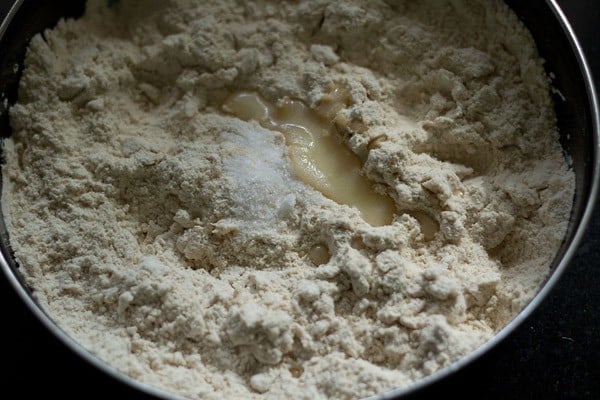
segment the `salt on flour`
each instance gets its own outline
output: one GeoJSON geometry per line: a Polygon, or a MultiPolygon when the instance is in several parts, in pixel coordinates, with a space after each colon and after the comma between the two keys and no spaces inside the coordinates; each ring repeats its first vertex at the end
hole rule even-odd
{"type": "Polygon", "coordinates": [[[61,21],[57,27],[33,38],[27,56],[17,104],[10,109],[13,138],[4,141],[3,206],[16,259],[41,305],[64,330],[102,359],[133,378],[191,398],[355,398],[405,386],[456,361],[490,339],[529,301],[545,278],[568,225],[575,178],[562,156],[546,77],[530,34],[501,1],[333,1],[275,2],[122,0],[110,9],[105,1],[91,0],[82,19],[61,21]],[[335,203],[295,179],[287,161],[282,135],[222,113],[220,107],[231,90],[255,90],[273,103],[288,96],[316,106],[334,84],[349,89],[350,103],[335,115],[346,145],[365,161],[363,171],[400,209],[391,226],[370,227],[353,208],[335,203]],[[414,213],[424,213],[436,221],[440,231],[429,241],[414,213]],[[329,262],[315,266],[308,255],[313,246],[327,246],[329,262]]]}

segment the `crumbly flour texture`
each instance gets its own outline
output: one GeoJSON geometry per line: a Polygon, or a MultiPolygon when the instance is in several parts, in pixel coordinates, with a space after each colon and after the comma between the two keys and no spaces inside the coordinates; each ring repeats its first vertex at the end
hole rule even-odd
{"type": "Polygon", "coordinates": [[[114,368],[145,383],[194,399],[358,398],[405,386],[460,359],[488,340],[524,307],[543,283],[568,225],[575,182],[560,147],[548,82],[531,37],[515,15],[499,0],[366,1],[263,1],[123,0],[112,6],[91,0],[82,19],[61,21],[57,27],[31,40],[17,103],[10,110],[13,137],[4,142],[3,207],[19,269],[42,305],[65,331],[114,368]],[[225,113],[221,105],[235,90],[255,91],[273,104],[291,97],[316,108],[334,87],[343,87],[350,96],[333,118],[344,143],[363,161],[362,170],[379,192],[392,197],[398,210],[392,224],[376,227],[368,225],[354,208],[334,202],[296,178],[290,164],[283,134],[225,113]],[[314,262],[309,255],[316,245],[329,251],[328,262],[314,262]],[[426,216],[436,232],[427,238],[418,216],[426,216]]]}

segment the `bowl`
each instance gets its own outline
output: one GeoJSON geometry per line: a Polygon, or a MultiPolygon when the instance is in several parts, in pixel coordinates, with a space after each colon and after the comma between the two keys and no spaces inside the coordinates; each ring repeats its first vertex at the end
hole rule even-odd
{"type": "MultiPolygon", "coordinates": [[[[576,178],[576,190],[570,222],[565,238],[551,265],[551,272],[537,294],[517,316],[488,342],[461,360],[408,387],[389,392],[377,398],[398,398],[438,381],[463,367],[489,350],[506,337],[531,314],[545,298],[568,265],[584,235],[597,194],[600,169],[598,154],[600,127],[598,104],[590,72],[579,44],[567,20],[554,0],[527,2],[516,0],[505,1],[523,21],[534,37],[540,54],[546,61],[545,68],[552,81],[555,108],[562,146],[571,162],[576,178]]],[[[55,24],[60,18],[81,16],[86,1],[78,0],[61,0],[50,2],[41,2],[30,0],[0,1],[0,9],[4,18],[0,25],[0,135],[7,138],[11,134],[7,110],[17,100],[17,90],[27,46],[32,37],[55,24]]],[[[49,331],[83,359],[115,379],[123,382],[142,392],[170,399],[178,398],[172,394],[134,380],[122,374],[89,352],[59,328],[38,304],[21,278],[9,245],[9,238],[0,210],[0,268],[25,304],[49,331]]]]}

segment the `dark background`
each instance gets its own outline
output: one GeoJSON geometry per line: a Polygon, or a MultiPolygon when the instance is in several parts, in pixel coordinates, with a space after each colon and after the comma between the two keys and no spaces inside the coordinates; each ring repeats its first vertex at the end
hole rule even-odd
{"type": "MultiPolygon", "coordinates": [[[[432,386],[409,397],[413,399],[451,397],[472,399],[600,399],[600,254],[600,207],[597,207],[586,236],[573,261],[549,296],[533,314],[505,340],[485,355],[453,375],[432,386]]],[[[18,393],[19,398],[33,398],[32,391],[43,393],[43,397],[64,399],[103,398],[151,399],[113,380],[81,360],[45,330],[26,308],[2,275],[0,279],[0,309],[2,313],[0,332],[0,399],[8,392],[18,393]]],[[[600,0],[559,0],[560,4],[573,26],[585,51],[594,75],[600,80],[600,27],[600,0]]],[[[0,4],[0,17],[5,14],[7,1],[0,4]]]]}

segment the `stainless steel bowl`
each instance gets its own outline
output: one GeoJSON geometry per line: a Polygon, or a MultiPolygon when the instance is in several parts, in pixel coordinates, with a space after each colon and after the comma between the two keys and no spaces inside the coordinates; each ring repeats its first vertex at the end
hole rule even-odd
{"type": "MultiPolygon", "coordinates": [[[[569,263],[584,235],[597,194],[600,174],[599,149],[600,121],[598,103],[590,72],[581,48],[569,24],[555,0],[533,1],[506,0],[507,4],[520,16],[533,35],[541,55],[546,61],[546,71],[554,77],[553,84],[559,94],[555,96],[555,108],[563,147],[572,160],[572,165],[576,175],[576,191],[570,223],[565,239],[551,266],[551,274],[533,300],[503,329],[491,340],[468,356],[407,388],[396,390],[373,398],[389,399],[401,397],[414,392],[441,379],[462,368],[489,350],[505,338],[537,308],[551,290],[569,263]]],[[[30,0],[0,1],[0,10],[9,10],[0,27],[0,136],[10,137],[11,131],[8,121],[7,107],[15,103],[26,47],[33,36],[54,25],[62,17],[76,17],[82,14],[85,0],[60,0],[49,2],[30,0]]],[[[164,398],[177,399],[174,395],[134,380],[120,373],[90,353],[58,327],[54,323],[32,296],[30,290],[21,279],[17,265],[10,250],[8,234],[0,210],[0,268],[26,305],[48,330],[79,356],[106,374],[143,392],[164,398]]]]}

